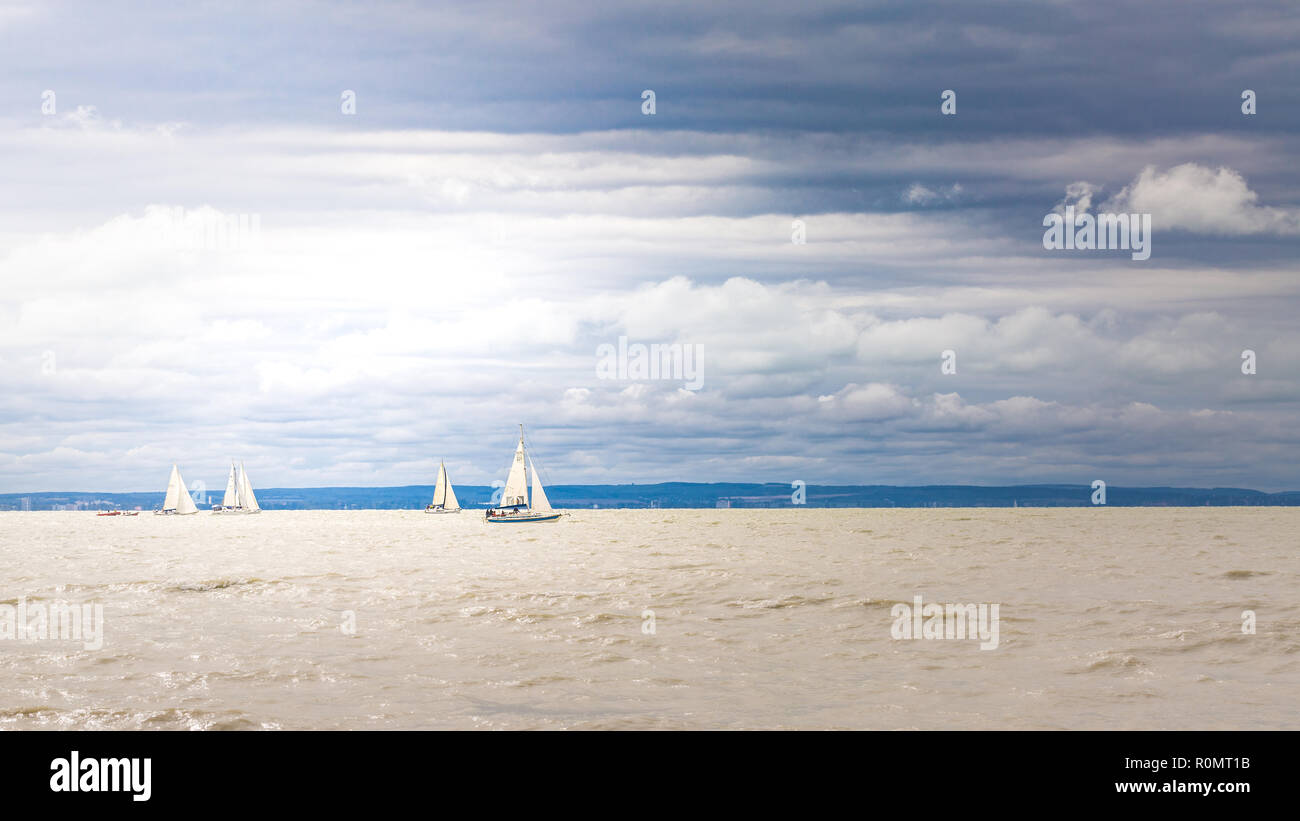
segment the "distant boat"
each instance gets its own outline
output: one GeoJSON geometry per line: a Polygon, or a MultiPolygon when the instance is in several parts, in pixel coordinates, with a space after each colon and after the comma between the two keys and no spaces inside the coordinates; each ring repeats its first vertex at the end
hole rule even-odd
{"type": "Polygon", "coordinates": [[[197,507],[190,495],[175,463],[172,470],[162,508],[154,511],[155,515],[188,515],[197,513],[197,507]]]}
{"type": "Polygon", "coordinates": [[[515,523],[556,521],[563,515],[552,509],[532,460],[526,454],[522,423],[519,441],[503,492],[501,505],[487,510],[486,521],[490,523],[515,523]],[[532,497],[530,505],[528,490],[530,470],[532,475],[532,497]]]}
{"type": "Polygon", "coordinates": [[[111,511],[99,511],[96,515],[100,517],[107,517],[118,516],[122,515],[122,512],[117,510],[113,510],[111,511]]]}
{"type": "Polygon", "coordinates": [[[238,514],[251,514],[260,513],[261,509],[257,501],[242,462],[236,467],[233,461],[222,503],[212,507],[212,513],[225,515],[238,514]]]}
{"type": "Polygon", "coordinates": [[[432,502],[426,507],[424,512],[432,514],[458,513],[462,510],[455,494],[444,464],[440,462],[440,467],[436,483],[434,496],[432,502]]]}

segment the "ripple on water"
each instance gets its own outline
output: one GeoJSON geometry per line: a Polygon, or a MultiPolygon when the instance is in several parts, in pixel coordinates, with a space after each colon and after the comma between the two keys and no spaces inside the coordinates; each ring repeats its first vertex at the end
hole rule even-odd
{"type": "Polygon", "coordinates": [[[498,532],[477,519],[456,522],[399,511],[270,512],[256,518],[256,539],[226,521],[137,521],[113,528],[118,549],[104,550],[105,522],[76,513],[0,513],[0,544],[24,547],[0,552],[1,598],[101,602],[105,613],[104,648],[0,641],[0,729],[331,729],[654,727],[841,727],[1210,729],[1227,706],[1241,727],[1300,729],[1292,698],[1300,681],[1300,606],[1288,582],[1300,575],[1293,534],[1300,531],[1300,508],[1178,510],[1115,508],[1102,517],[1080,510],[873,510],[590,511],[541,533],[498,532]],[[917,595],[927,602],[1000,602],[1003,645],[986,653],[970,642],[892,640],[891,610],[917,595]],[[1245,607],[1260,613],[1258,635],[1243,635],[1237,616],[1245,607]],[[339,630],[343,611],[354,612],[355,633],[339,630]],[[494,692],[506,706],[468,700],[494,692]],[[647,608],[657,615],[652,633],[641,615],[647,608]],[[1179,709],[1143,709],[1154,698],[1179,709]]]}
{"type": "Polygon", "coordinates": [[[1235,580],[1240,579],[1246,579],[1261,576],[1267,576],[1272,574],[1267,571],[1256,571],[1240,569],[1231,570],[1223,574],[1223,578],[1231,579],[1235,580]]]}

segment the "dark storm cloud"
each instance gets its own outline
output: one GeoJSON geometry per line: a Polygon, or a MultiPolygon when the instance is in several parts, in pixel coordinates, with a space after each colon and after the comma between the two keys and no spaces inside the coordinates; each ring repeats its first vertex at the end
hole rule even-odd
{"type": "Polygon", "coordinates": [[[0,21],[7,68],[0,83],[9,104],[35,106],[40,89],[59,88],[69,104],[86,103],[131,120],[181,120],[210,123],[328,120],[337,110],[340,90],[354,89],[369,124],[390,127],[570,132],[641,126],[640,93],[648,88],[658,93],[657,127],[715,131],[787,130],[872,133],[917,140],[994,136],[1164,135],[1198,131],[1294,133],[1300,125],[1300,28],[1293,4],[1282,2],[1066,2],[710,3],[670,2],[593,3],[582,1],[551,3],[373,3],[350,5],[308,3],[134,4],[129,12],[101,3],[16,4],[0,21]],[[1248,87],[1259,94],[1259,117],[1244,123],[1238,95],[1248,87]],[[958,92],[958,117],[937,117],[941,90],[958,92]]]}

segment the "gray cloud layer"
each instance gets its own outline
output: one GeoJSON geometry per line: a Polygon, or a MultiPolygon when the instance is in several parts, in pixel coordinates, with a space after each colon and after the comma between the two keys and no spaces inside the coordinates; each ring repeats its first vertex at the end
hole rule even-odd
{"type": "Polygon", "coordinates": [[[444,457],[462,482],[487,482],[503,473],[515,422],[528,423],[552,481],[733,480],[886,483],[1065,481],[1295,488],[1297,252],[1300,194],[1294,140],[1299,50],[1282,4],[1110,7],[1105,4],[923,4],[724,7],[655,3],[513,9],[387,4],[363,13],[340,6],[266,7],[200,13],[167,7],[122,20],[97,6],[4,5],[0,36],[17,69],[0,74],[0,149],[8,159],[0,236],[0,490],[149,488],[162,483],[171,461],[215,485],[229,456],[243,457],[263,485],[426,483],[444,457]],[[1065,201],[1090,209],[1151,212],[1155,233],[1150,261],[1117,251],[1044,251],[1042,217],[1065,201]],[[596,348],[619,340],[704,346],[703,386],[599,379],[596,348]],[[257,214],[262,234],[253,247],[195,247],[176,241],[177,208],[197,219],[257,214]],[[958,114],[939,114],[939,90],[958,90],[958,114]],[[1240,113],[1241,89],[1258,92],[1258,115],[1240,113]],[[339,113],[340,90],[357,91],[357,115],[339,113]],[[657,91],[657,114],[641,115],[642,89],[657,91]],[[41,115],[41,90],[56,90],[57,113],[41,115]],[[956,352],[956,374],[940,373],[942,351],[956,352]],[[1255,352],[1257,374],[1241,373],[1245,349],[1255,352]]]}

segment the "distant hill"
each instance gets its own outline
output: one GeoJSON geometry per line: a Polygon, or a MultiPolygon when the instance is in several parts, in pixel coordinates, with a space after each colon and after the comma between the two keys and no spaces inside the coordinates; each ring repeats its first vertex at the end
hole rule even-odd
{"type": "MultiPolygon", "coordinates": [[[[901,507],[1091,507],[1092,489],[1086,485],[973,486],[964,485],[909,486],[806,486],[806,506],[820,508],[901,507]]],[[[553,506],[561,508],[779,508],[792,506],[792,489],[788,484],[700,483],[663,483],[642,485],[558,485],[546,488],[553,506]]],[[[257,498],[264,509],[422,509],[434,494],[431,485],[395,487],[258,488],[257,498]]],[[[1108,506],[1300,506],[1300,490],[1274,493],[1234,488],[1110,487],[1106,491],[1108,506]]],[[[151,510],[160,504],[164,493],[44,492],[36,493],[0,494],[0,510],[132,509],[151,510]]],[[[480,510],[492,497],[493,487],[458,485],[455,489],[463,507],[480,510]]],[[[214,497],[205,502],[197,499],[202,509],[218,500],[214,497]]]]}

